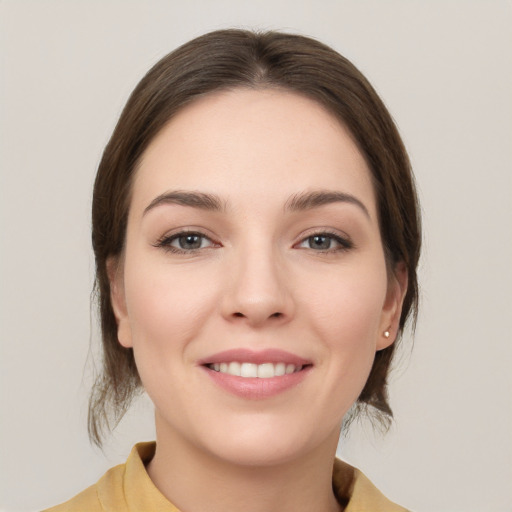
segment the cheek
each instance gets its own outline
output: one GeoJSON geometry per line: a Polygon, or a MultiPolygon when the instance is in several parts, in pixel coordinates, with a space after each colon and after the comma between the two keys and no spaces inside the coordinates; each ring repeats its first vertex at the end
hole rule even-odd
{"type": "Polygon", "coordinates": [[[317,328],[323,330],[329,339],[333,337],[342,340],[364,343],[365,339],[374,341],[378,332],[387,290],[387,279],[384,265],[368,265],[358,270],[357,268],[345,269],[324,277],[323,284],[316,280],[317,285],[313,289],[309,300],[308,309],[316,320],[317,328]]]}
{"type": "Polygon", "coordinates": [[[155,353],[161,355],[170,351],[180,351],[185,352],[190,341],[194,339],[204,324],[204,320],[210,316],[216,303],[216,286],[212,279],[206,280],[201,272],[189,272],[187,268],[178,269],[158,262],[149,261],[144,264],[134,258],[132,266],[128,261],[125,272],[125,285],[127,301],[127,309],[131,327],[134,347],[136,352],[143,348],[145,352],[155,353]]]}
{"type": "Polygon", "coordinates": [[[190,377],[185,371],[194,360],[193,355],[197,340],[201,339],[218,301],[216,299],[217,285],[210,280],[201,272],[189,272],[187,268],[180,269],[148,259],[143,263],[142,258],[134,258],[125,266],[125,286],[129,319],[136,365],[145,390],[158,408],[167,408],[183,410],[184,403],[192,404],[199,399],[192,386],[185,385],[190,377]]]}
{"type": "Polygon", "coordinates": [[[324,348],[323,355],[328,378],[324,381],[330,385],[324,389],[325,393],[330,393],[334,400],[340,402],[338,410],[344,413],[358,397],[365,384],[373,363],[376,350],[376,345],[380,332],[381,317],[387,289],[387,279],[384,266],[365,266],[365,272],[359,272],[355,269],[326,279],[322,291],[317,287],[312,295],[308,307],[310,322],[318,339],[323,341],[324,348]]]}

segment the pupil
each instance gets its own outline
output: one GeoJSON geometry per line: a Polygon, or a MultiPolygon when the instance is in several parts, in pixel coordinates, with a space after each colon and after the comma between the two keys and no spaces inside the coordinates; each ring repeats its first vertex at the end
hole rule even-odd
{"type": "Polygon", "coordinates": [[[200,248],[201,244],[201,239],[199,235],[186,235],[179,238],[179,244],[181,248],[186,249],[193,249],[200,248]]]}
{"type": "Polygon", "coordinates": [[[330,238],[325,236],[320,235],[316,235],[312,237],[311,236],[310,242],[313,247],[314,248],[325,249],[329,249],[330,247],[330,242],[331,242],[330,238]]]}

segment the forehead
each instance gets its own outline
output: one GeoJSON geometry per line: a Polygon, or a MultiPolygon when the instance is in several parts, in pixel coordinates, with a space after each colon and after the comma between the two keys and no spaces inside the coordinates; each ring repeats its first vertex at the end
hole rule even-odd
{"type": "Polygon", "coordinates": [[[367,202],[370,213],[375,209],[373,188],[367,164],[349,132],[342,123],[318,103],[297,93],[275,89],[237,89],[212,93],[205,96],[179,111],[155,137],[144,153],[134,180],[133,205],[138,201],[149,202],[157,195],[170,189],[198,190],[214,193],[227,198],[243,198],[249,196],[263,201],[278,194],[289,197],[299,190],[335,189],[354,194],[367,202]]]}

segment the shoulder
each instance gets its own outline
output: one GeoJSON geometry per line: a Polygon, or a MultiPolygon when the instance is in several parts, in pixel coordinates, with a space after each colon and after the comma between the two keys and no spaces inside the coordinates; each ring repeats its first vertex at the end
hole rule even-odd
{"type": "Polygon", "coordinates": [[[346,512],[362,512],[378,510],[380,512],[409,512],[404,508],[391,501],[378,490],[373,484],[363,473],[356,469],[355,472],[355,479],[352,497],[349,508],[347,508],[346,512]]]}
{"type": "Polygon", "coordinates": [[[348,494],[348,498],[345,512],[373,512],[378,510],[380,512],[408,512],[406,509],[394,503],[381,493],[365,475],[359,470],[336,458],[334,466],[333,477],[333,488],[337,494],[348,494]],[[347,482],[350,482],[349,489],[347,489],[347,482]]]}
{"type": "Polygon", "coordinates": [[[61,504],[42,511],[45,512],[77,512],[86,510],[92,512],[103,512],[97,493],[97,488],[96,484],[86,489],[73,498],[61,504]]]}
{"type": "Polygon", "coordinates": [[[145,442],[134,446],[126,463],[110,468],[97,483],[86,489],[72,499],[54,507],[48,509],[42,512],[127,512],[131,510],[168,510],[175,512],[176,508],[170,507],[169,503],[154,486],[145,470],[145,464],[153,457],[155,450],[155,442],[145,442]]]}
{"type": "Polygon", "coordinates": [[[45,512],[103,512],[113,510],[123,510],[119,508],[124,500],[122,489],[122,482],[125,469],[125,463],[112,468],[95,484],[89,487],[71,499],[61,504],[42,511],[45,512]],[[105,494],[105,489],[109,490],[105,494]]]}

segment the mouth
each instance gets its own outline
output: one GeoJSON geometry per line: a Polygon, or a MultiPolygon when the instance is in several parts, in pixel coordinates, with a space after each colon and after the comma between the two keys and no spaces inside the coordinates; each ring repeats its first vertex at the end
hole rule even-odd
{"type": "Polygon", "coordinates": [[[314,365],[312,361],[288,352],[277,349],[269,349],[257,351],[246,349],[234,349],[214,354],[197,362],[214,383],[230,393],[245,399],[258,400],[269,398],[279,395],[297,386],[306,379],[314,365]]]}
{"type": "Polygon", "coordinates": [[[277,363],[269,362],[258,364],[250,362],[245,362],[232,361],[228,362],[221,362],[211,363],[204,365],[209,369],[224,374],[245,378],[252,378],[267,379],[291,374],[299,372],[311,365],[297,365],[292,363],[278,362],[277,363]]]}

